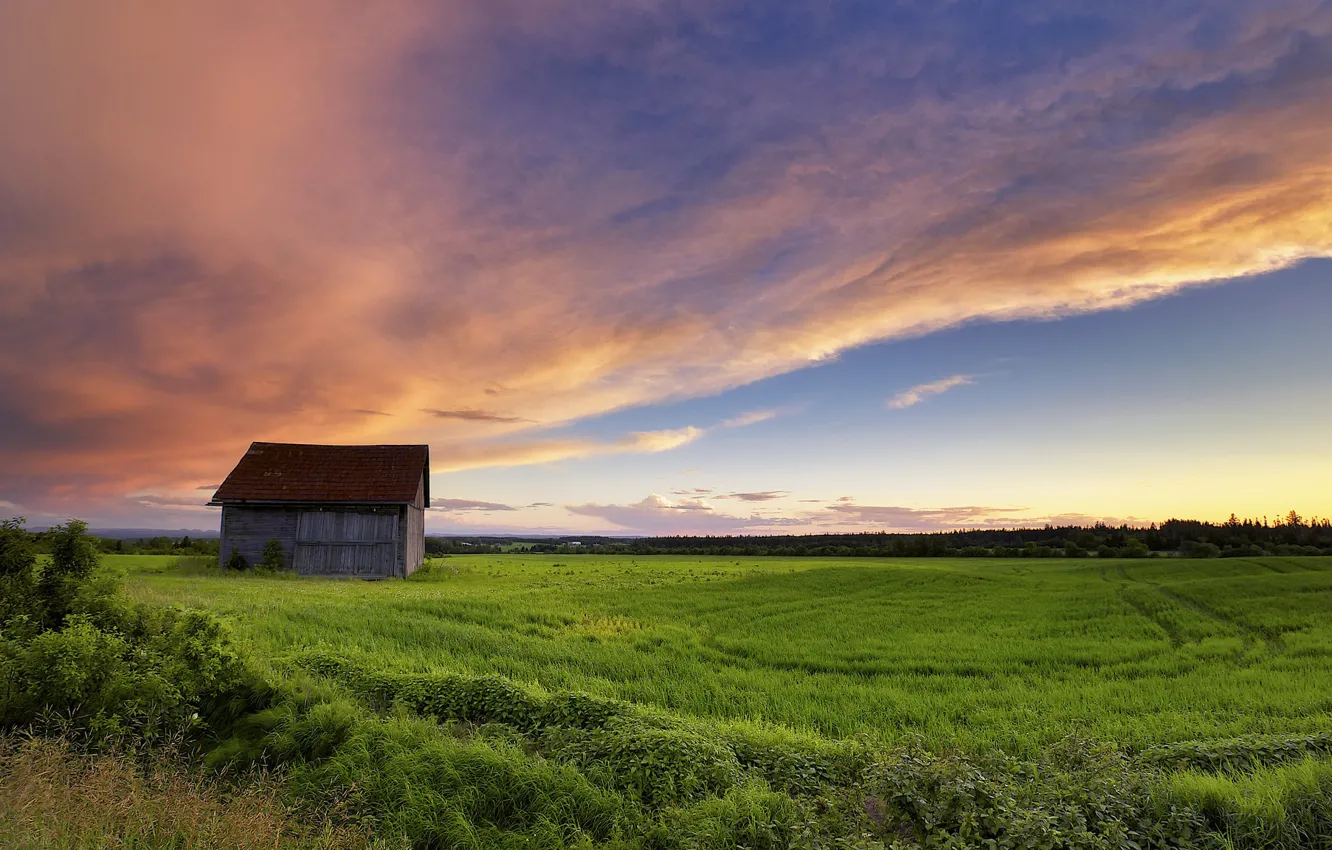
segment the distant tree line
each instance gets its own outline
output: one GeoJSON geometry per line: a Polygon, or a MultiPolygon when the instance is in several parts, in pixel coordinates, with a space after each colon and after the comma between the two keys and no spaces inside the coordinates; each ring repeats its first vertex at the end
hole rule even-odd
{"type": "Polygon", "coordinates": [[[497,554],[505,551],[504,542],[491,542],[485,538],[427,537],[425,541],[425,555],[430,556],[437,556],[456,554],[497,554]]]}
{"type": "MultiPolygon", "coordinates": [[[[181,537],[155,536],[150,538],[124,539],[91,536],[84,533],[84,538],[101,554],[158,555],[200,555],[217,557],[220,552],[220,540],[216,538],[192,538],[187,535],[181,537]]],[[[43,531],[25,532],[36,552],[43,554],[51,554],[61,538],[61,531],[58,527],[43,531]]]]}
{"type": "Polygon", "coordinates": [[[900,557],[1144,557],[1179,554],[1188,557],[1250,557],[1268,555],[1332,555],[1332,520],[1314,518],[1306,520],[1293,510],[1279,520],[1230,518],[1221,523],[1174,519],[1145,527],[1096,525],[1086,526],[1046,526],[1042,528],[989,529],[924,533],[864,533],[756,536],[676,536],[627,539],[593,536],[550,538],[430,537],[426,542],[427,554],[476,554],[509,551],[552,554],[781,556],[900,557]]]}

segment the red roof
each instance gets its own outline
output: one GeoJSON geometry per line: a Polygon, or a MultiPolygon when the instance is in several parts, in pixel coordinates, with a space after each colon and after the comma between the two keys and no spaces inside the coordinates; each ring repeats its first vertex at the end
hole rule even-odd
{"type": "Polygon", "coordinates": [[[410,503],[415,501],[422,476],[426,475],[425,498],[429,500],[428,463],[428,445],[369,445],[339,446],[254,442],[213,496],[212,504],[252,501],[346,502],[359,503],[410,503]]]}

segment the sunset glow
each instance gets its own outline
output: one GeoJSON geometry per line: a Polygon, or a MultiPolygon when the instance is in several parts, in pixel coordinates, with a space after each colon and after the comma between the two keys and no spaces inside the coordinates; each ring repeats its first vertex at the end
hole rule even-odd
{"type": "Polygon", "coordinates": [[[426,521],[432,530],[639,533],[935,529],[1057,521],[1153,522],[1176,516],[1332,515],[1332,259],[1332,6],[1314,0],[1124,3],[833,4],[469,2],[8,4],[0,16],[0,517],[22,512],[37,526],[79,515],[102,527],[216,528],[208,496],[250,442],[430,443],[437,506],[426,521]]]}

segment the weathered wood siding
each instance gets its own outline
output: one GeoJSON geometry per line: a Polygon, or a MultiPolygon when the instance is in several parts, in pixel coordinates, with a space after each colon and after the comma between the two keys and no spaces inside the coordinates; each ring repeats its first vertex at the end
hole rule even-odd
{"type": "Polygon", "coordinates": [[[296,543],[295,569],[300,575],[335,575],[379,578],[392,576],[395,559],[395,542],[347,545],[329,544],[296,543]]]}
{"type": "Polygon", "coordinates": [[[239,552],[252,567],[262,559],[264,546],[271,539],[279,540],[288,566],[303,574],[322,574],[376,578],[409,575],[420,567],[424,559],[425,478],[422,474],[413,504],[392,506],[376,505],[224,505],[222,512],[220,561],[224,566],[234,552],[239,552]]]}
{"type": "Polygon", "coordinates": [[[337,510],[306,509],[300,513],[297,531],[294,566],[298,573],[360,576],[365,577],[389,577],[397,574],[399,523],[398,508],[374,508],[362,507],[337,510]]]}
{"type": "Polygon", "coordinates": [[[393,542],[397,533],[397,516],[395,510],[374,512],[363,510],[352,510],[342,511],[305,509],[300,513],[297,530],[297,541],[304,543],[360,543],[393,542]]]}
{"type": "Polygon", "coordinates": [[[404,575],[405,507],[366,506],[320,508],[316,506],[223,506],[220,561],[224,566],[234,550],[239,551],[252,567],[262,559],[264,546],[271,539],[279,540],[288,565],[299,573],[380,578],[404,575]]]}
{"type": "Polygon", "coordinates": [[[252,567],[261,560],[264,546],[269,539],[279,540],[290,565],[295,544],[299,509],[279,506],[223,506],[222,513],[220,553],[220,564],[225,565],[234,552],[239,552],[252,567]]]}
{"type": "Polygon", "coordinates": [[[405,538],[403,549],[405,563],[401,575],[408,576],[422,565],[424,554],[424,486],[425,482],[423,474],[414,503],[406,507],[405,538]]]}

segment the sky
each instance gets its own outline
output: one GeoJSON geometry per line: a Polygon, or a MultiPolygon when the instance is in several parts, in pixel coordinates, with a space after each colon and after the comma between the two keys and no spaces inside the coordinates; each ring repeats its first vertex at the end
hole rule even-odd
{"type": "Polygon", "coordinates": [[[218,513],[202,505],[251,441],[430,444],[434,531],[644,534],[925,530],[1090,521],[1147,523],[1177,517],[1332,515],[1332,344],[1332,4],[1312,0],[811,2],[525,0],[55,3],[17,1],[0,7],[0,442],[0,515],[23,514],[36,526],[80,516],[101,527],[216,528],[218,513]]]}

